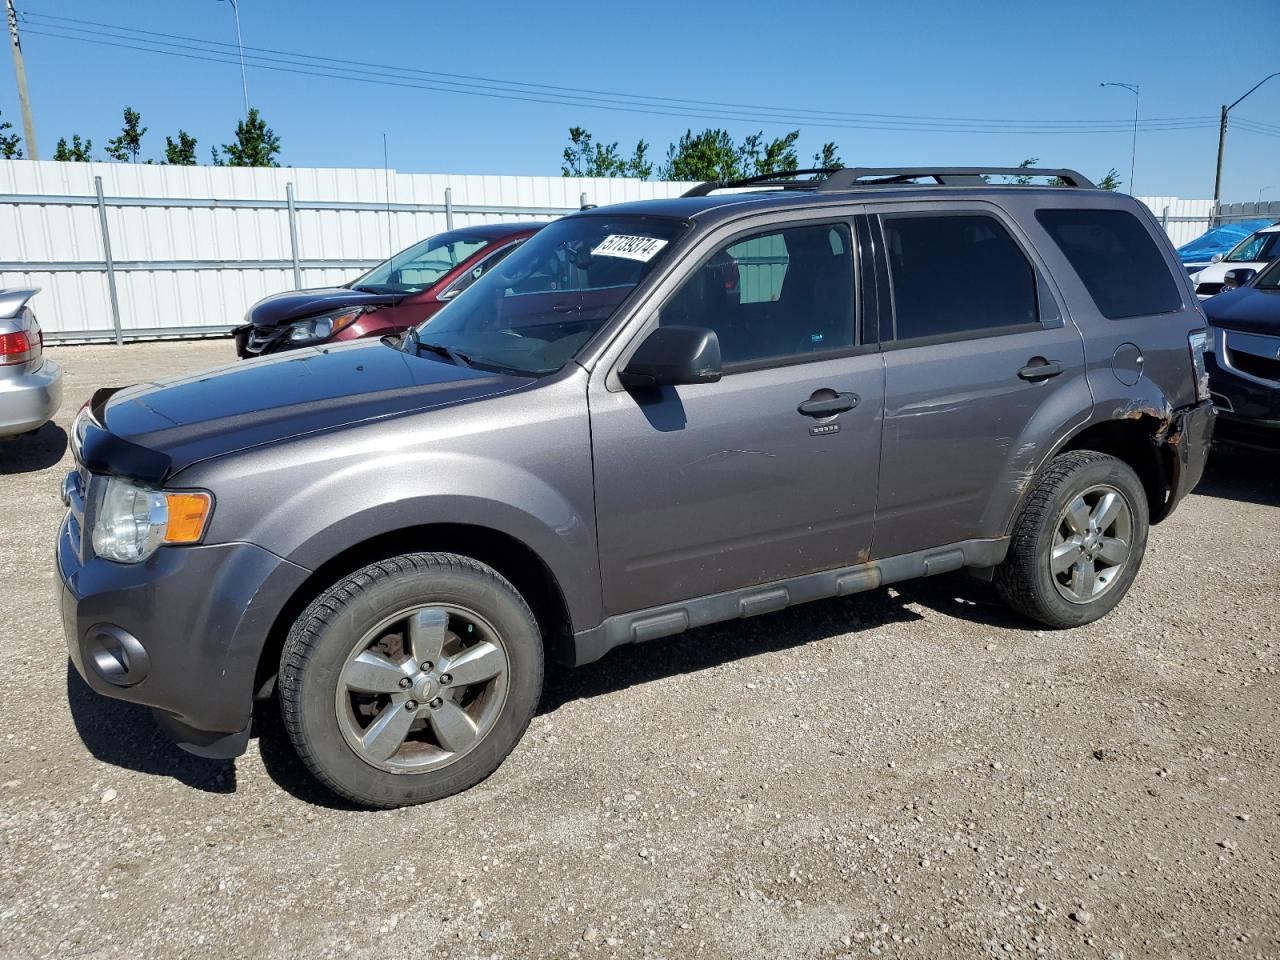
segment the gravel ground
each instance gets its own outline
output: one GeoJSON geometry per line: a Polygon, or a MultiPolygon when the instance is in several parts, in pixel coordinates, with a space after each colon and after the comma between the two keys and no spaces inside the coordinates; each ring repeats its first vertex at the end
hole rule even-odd
{"type": "Polygon", "coordinates": [[[0,954],[6,957],[717,957],[1009,956],[1202,958],[1280,956],[1280,771],[1277,767],[1280,457],[1218,453],[1202,486],[1153,537],[1133,593],[1110,618],[1073,632],[1038,632],[1004,611],[981,584],[953,576],[816,604],[615,652],[595,665],[551,675],[541,709],[514,755],[483,785],[437,804],[379,814],[346,809],[315,788],[290,752],[273,708],[264,709],[248,754],[231,764],[197,760],[169,745],[143,710],[93,695],[69,667],[53,598],[52,545],[62,512],[57,490],[70,462],[64,430],[91,389],[209,365],[232,355],[229,341],[53,349],[67,371],[66,400],[56,422],[31,439],[0,445],[0,559],[6,615],[0,629],[0,681],[5,737],[0,757],[0,954]]]}

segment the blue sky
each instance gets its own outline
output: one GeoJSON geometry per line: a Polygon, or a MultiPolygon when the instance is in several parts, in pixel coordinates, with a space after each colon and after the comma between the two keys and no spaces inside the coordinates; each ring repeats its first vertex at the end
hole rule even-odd
{"type": "MultiPolygon", "coordinates": [[[[1014,164],[1030,155],[1098,177],[1113,165],[1128,182],[1133,96],[1099,81],[1139,83],[1144,118],[1209,118],[1201,128],[1140,131],[1135,182],[1140,195],[1203,197],[1212,195],[1218,109],[1280,66],[1280,0],[1244,0],[1220,7],[1176,0],[957,3],[950,0],[917,0],[909,4],[849,2],[696,4],[445,2],[239,0],[244,44],[334,59],[325,69],[345,73],[358,62],[636,95],[769,106],[789,115],[805,111],[1022,122],[1056,127],[1034,133],[1001,122],[994,133],[938,129],[868,129],[902,121],[855,119],[863,128],[825,128],[809,113],[786,123],[665,114],[689,110],[705,114],[728,108],[668,104],[656,114],[520,101],[248,69],[249,98],[283,139],[283,163],[300,166],[381,166],[383,131],[388,134],[391,166],[405,172],[556,174],[570,124],[628,148],[642,136],[659,156],[688,127],[725,126],[738,138],[759,128],[776,135],[798,125],[803,160],[832,138],[849,164],[1014,164]],[[1062,120],[1116,125],[1114,132],[1057,132],[1062,120]]],[[[93,138],[96,156],[118,128],[123,104],[139,109],[148,128],[143,154],[160,155],[165,135],[182,127],[198,137],[200,162],[208,162],[208,147],[228,140],[243,109],[238,65],[184,59],[42,35],[76,26],[55,16],[234,44],[234,19],[228,2],[216,0],[16,0],[25,20],[24,48],[40,147],[47,158],[58,137],[77,132],[93,138]]],[[[1229,133],[1223,194],[1230,200],[1280,199],[1280,137],[1235,127],[1229,133]]],[[[1280,77],[1237,106],[1234,115],[1280,127],[1280,77]]],[[[6,54],[0,72],[0,112],[20,129],[12,67],[6,54]]],[[[103,40],[111,31],[81,24],[83,36],[103,40]]]]}

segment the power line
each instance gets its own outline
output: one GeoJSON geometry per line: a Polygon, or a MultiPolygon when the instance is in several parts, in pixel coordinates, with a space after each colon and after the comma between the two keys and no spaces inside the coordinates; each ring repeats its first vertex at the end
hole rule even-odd
{"type": "MultiPolygon", "coordinates": [[[[798,124],[843,129],[991,133],[1094,133],[1117,132],[1127,129],[1127,122],[1106,120],[1006,120],[853,113],[796,108],[787,116],[760,116],[783,113],[782,108],[676,98],[652,97],[475,76],[448,74],[255,47],[244,48],[260,52],[249,56],[261,69],[477,96],[635,113],[794,125],[798,124]],[[403,74],[460,79],[409,80],[403,74]],[[697,110],[680,108],[680,104],[699,106],[697,110]],[[278,54],[286,60],[260,53],[278,54]]],[[[24,12],[24,19],[64,21],[99,28],[91,31],[81,27],[38,24],[48,29],[27,29],[30,34],[213,62],[230,62],[219,48],[230,44],[88,20],[24,12]],[[101,28],[124,36],[101,37],[101,28]],[[177,43],[145,38],[162,37],[191,43],[177,43]],[[90,33],[90,38],[50,30],[90,33]],[[161,47],[172,47],[201,54],[181,53],[161,47]]],[[[1173,117],[1144,120],[1144,129],[1196,129],[1213,125],[1213,117],[1173,117]]]]}

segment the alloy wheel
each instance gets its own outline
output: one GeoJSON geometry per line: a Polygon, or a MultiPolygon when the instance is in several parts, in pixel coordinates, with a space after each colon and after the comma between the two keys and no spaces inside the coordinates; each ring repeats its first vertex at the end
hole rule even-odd
{"type": "Polygon", "coordinates": [[[1057,523],[1049,556],[1050,573],[1060,596],[1073,603],[1082,604],[1095,600],[1111,587],[1129,562],[1132,547],[1133,517],[1129,503],[1119,490],[1109,485],[1101,484],[1089,488],[1068,502],[1057,523]]]}
{"type": "Polygon", "coordinates": [[[417,774],[452,764],[480,744],[496,723],[507,698],[509,658],[501,637],[481,615],[462,606],[435,604],[409,608],[382,621],[355,644],[339,674],[335,703],[338,725],[348,745],[366,763],[389,772],[417,774]]]}

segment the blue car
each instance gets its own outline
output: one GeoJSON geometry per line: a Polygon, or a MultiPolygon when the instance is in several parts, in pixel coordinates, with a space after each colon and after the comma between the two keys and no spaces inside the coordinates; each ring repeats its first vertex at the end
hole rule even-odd
{"type": "Polygon", "coordinates": [[[1212,398],[1218,411],[1217,434],[1218,439],[1280,451],[1280,259],[1257,273],[1250,269],[1236,269],[1227,274],[1225,291],[1203,302],[1213,339],[1206,356],[1212,398]]]}

